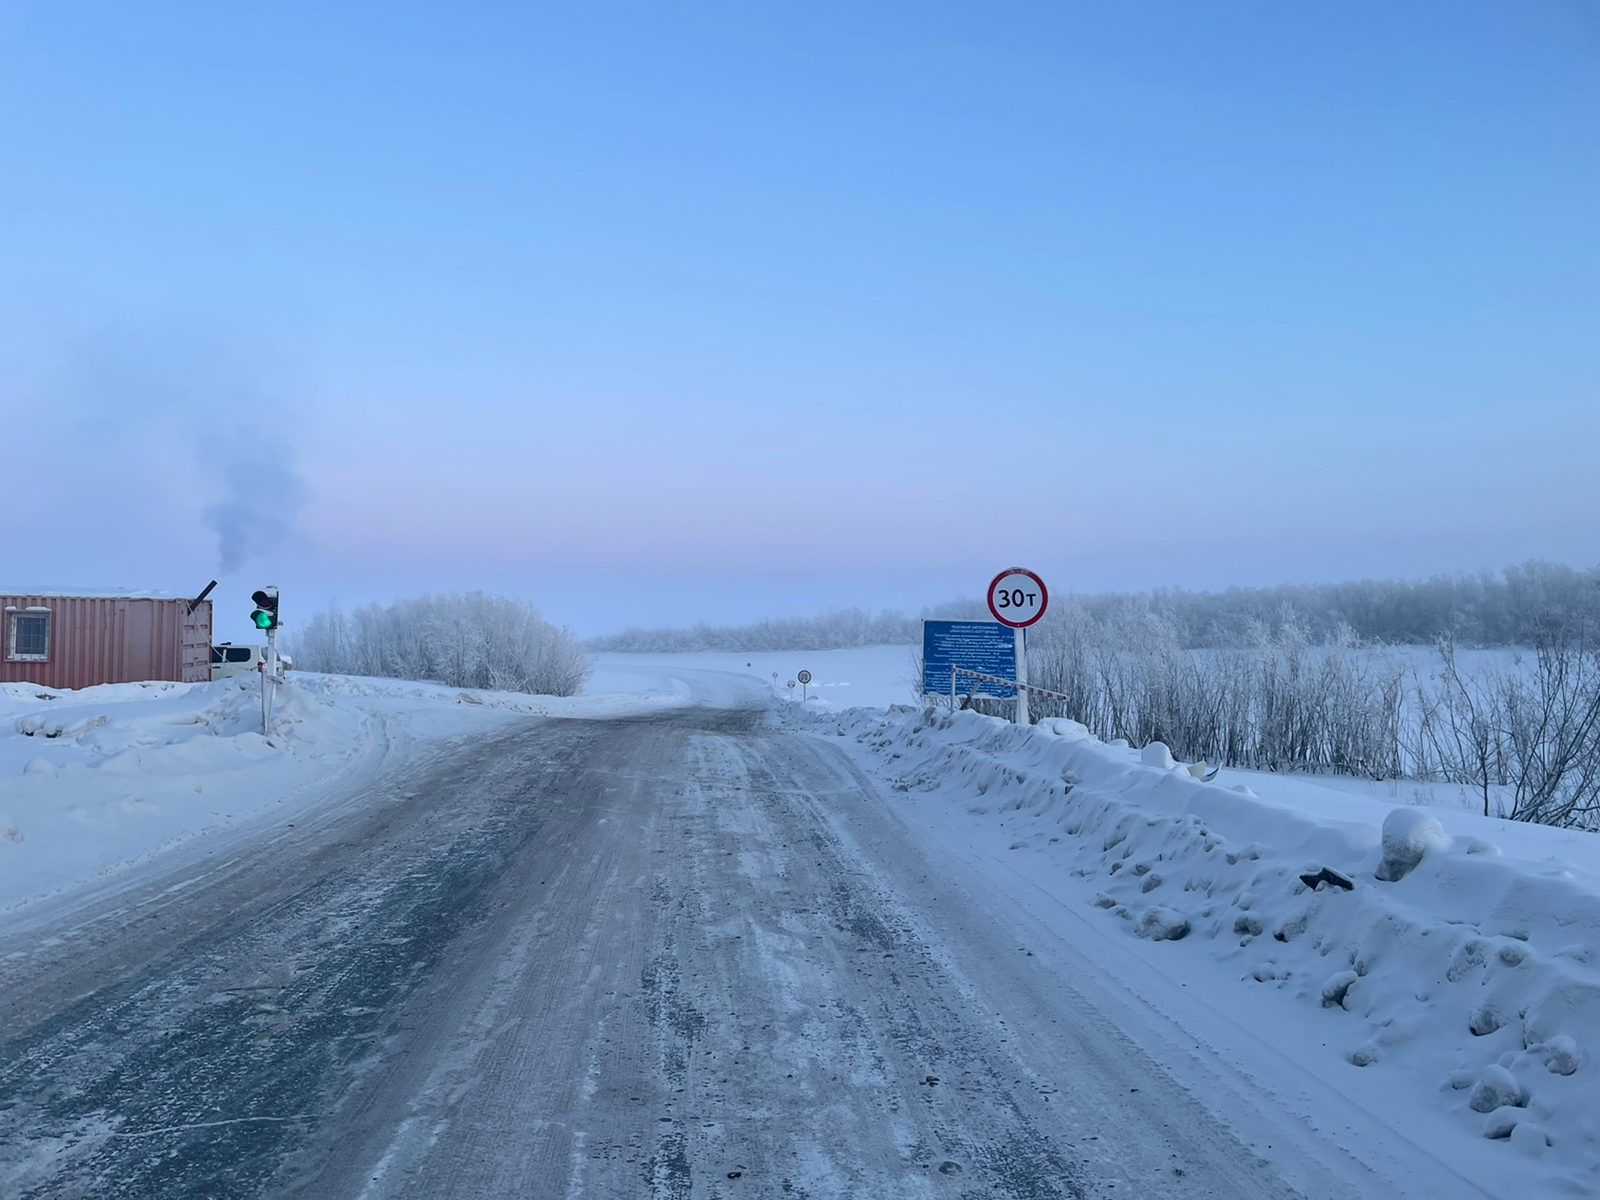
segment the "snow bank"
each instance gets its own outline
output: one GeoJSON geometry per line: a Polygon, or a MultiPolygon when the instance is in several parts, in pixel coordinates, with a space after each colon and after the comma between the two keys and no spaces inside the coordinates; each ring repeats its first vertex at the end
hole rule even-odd
{"type": "Polygon", "coordinates": [[[268,817],[291,820],[298,809],[332,793],[350,789],[377,768],[393,748],[422,740],[481,732],[518,716],[607,717],[665,706],[672,699],[593,695],[565,698],[445,688],[439,684],[294,673],[278,696],[269,733],[262,735],[259,675],[201,684],[158,683],[118,684],[66,692],[26,684],[0,684],[0,910],[116,872],[159,852],[247,820],[268,817]]]}
{"type": "Polygon", "coordinates": [[[159,683],[110,685],[71,692],[18,684],[0,685],[0,824],[10,845],[0,845],[0,905],[7,905],[115,870],[162,847],[251,813],[270,802],[288,802],[313,784],[336,775],[371,748],[373,730],[358,711],[334,711],[299,688],[284,689],[269,736],[260,733],[259,682],[253,677],[208,684],[159,683]]]}
{"type": "Polygon", "coordinates": [[[1156,944],[1166,970],[1218,1007],[1284,1014],[1273,1032],[1297,1060],[1324,1066],[1335,1083],[1348,1071],[1351,1095],[1373,1095],[1362,1083],[1382,1075],[1389,1093],[1416,1090],[1446,1126],[1495,1154],[1541,1158],[1538,1178],[1557,1189],[1594,1195],[1600,1171],[1600,836],[1344,798],[1319,788],[1306,807],[1259,797],[1247,786],[1204,782],[1165,751],[1102,744],[1075,722],[1056,719],[1028,729],[974,714],[904,709],[790,716],[824,736],[850,736],[895,790],[909,799],[942,797],[966,818],[1003,828],[1009,850],[1037,849],[1043,870],[1076,889],[1090,918],[1156,944]],[[1346,799],[1346,820],[1328,814],[1339,799],[1346,799]]]}
{"type": "Polygon", "coordinates": [[[629,689],[604,692],[588,690],[573,697],[542,696],[516,692],[456,688],[437,683],[405,681],[386,678],[316,674],[295,671],[290,683],[309,695],[325,698],[346,697],[399,705],[415,721],[430,713],[441,714],[460,704],[486,712],[574,719],[602,719],[631,715],[672,707],[683,702],[684,697],[672,694],[637,694],[629,689]]]}

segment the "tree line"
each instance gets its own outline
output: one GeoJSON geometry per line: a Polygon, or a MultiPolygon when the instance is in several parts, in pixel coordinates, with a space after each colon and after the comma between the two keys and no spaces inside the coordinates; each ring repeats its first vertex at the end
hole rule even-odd
{"type": "MultiPolygon", "coordinates": [[[[1582,570],[1555,563],[1533,561],[1499,571],[1437,576],[1418,581],[1376,580],[1199,591],[1169,588],[1134,594],[1106,593],[1069,596],[1066,588],[1056,588],[1058,606],[1069,600],[1086,613],[1108,619],[1130,607],[1158,615],[1190,649],[1252,645],[1259,627],[1276,627],[1288,612],[1311,644],[1322,645],[1350,634],[1364,644],[1431,645],[1443,637],[1464,646],[1531,646],[1544,629],[1600,617],[1600,567],[1582,570]]],[[[858,608],[839,609],[819,617],[765,620],[741,625],[698,624],[684,628],[632,629],[586,642],[590,650],[623,652],[754,651],[825,650],[880,644],[920,643],[921,619],[988,619],[982,600],[966,599],[935,606],[914,617],[892,609],[873,614],[858,608]]]]}
{"type": "Polygon", "coordinates": [[[740,652],[843,649],[875,645],[911,644],[920,642],[922,619],[976,619],[983,615],[981,602],[960,601],[926,609],[915,617],[890,609],[874,614],[857,607],[838,609],[817,617],[772,619],[741,625],[716,625],[701,623],[682,628],[627,629],[621,633],[594,638],[584,644],[594,652],[659,653],[710,651],[740,652]]]}
{"type": "MultiPolygon", "coordinates": [[[[1259,624],[1275,625],[1285,612],[1292,613],[1314,643],[1323,644],[1347,631],[1365,643],[1431,645],[1444,637],[1467,647],[1530,646],[1549,628],[1600,619],[1600,567],[1581,570],[1557,563],[1532,561],[1498,571],[1436,576],[1414,581],[1368,579],[1341,583],[1228,588],[1217,592],[1159,589],[1131,599],[1176,620],[1191,648],[1248,645],[1259,624]]],[[[1099,615],[1123,606],[1131,597],[1109,593],[1079,598],[1080,606],[1099,615]]]]}

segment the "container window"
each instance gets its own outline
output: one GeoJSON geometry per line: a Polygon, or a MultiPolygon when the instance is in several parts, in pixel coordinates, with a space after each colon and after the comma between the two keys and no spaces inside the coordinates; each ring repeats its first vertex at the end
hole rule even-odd
{"type": "Polygon", "coordinates": [[[7,645],[7,659],[11,661],[48,661],[49,655],[51,612],[15,612],[8,614],[7,645]]]}

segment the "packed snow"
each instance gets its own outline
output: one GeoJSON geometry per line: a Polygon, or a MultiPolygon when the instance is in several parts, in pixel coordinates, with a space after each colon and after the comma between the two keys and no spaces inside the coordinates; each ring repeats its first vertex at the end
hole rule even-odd
{"type": "MultiPolygon", "coordinates": [[[[912,708],[829,712],[795,706],[787,718],[850,749],[904,807],[909,823],[964,857],[1046,920],[1205,1045],[1247,1069],[1257,1086],[1280,1089],[1303,1121],[1327,1128],[1344,1121],[1295,1080],[1307,1070],[1343,1100],[1462,1167],[1464,1176],[1496,1195],[1596,1194],[1600,1179],[1600,837],[1443,809],[1421,809],[1286,779],[1228,773],[1206,783],[1203,766],[1175,762],[1165,746],[1104,745],[1074,721],[1051,720],[1029,729],[970,712],[912,708]],[[1117,963],[1130,955],[1178,988],[1177,998],[1117,963]]],[[[1417,1194],[1452,1194],[1450,1181],[1418,1182],[1417,1194]]]]}
{"type": "Polygon", "coordinates": [[[816,651],[700,652],[670,653],[601,653],[594,656],[589,689],[608,691],[662,688],[667,681],[689,677],[732,676],[748,681],[758,694],[786,702],[807,702],[834,708],[859,706],[880,707],[905,703],[916,697],[916,671],[912,648],[905,645],[882,645],[857,648],[816,651]],[[810,671],[813,681],[803,689],[797,682],[800,671],[810,671]]]}

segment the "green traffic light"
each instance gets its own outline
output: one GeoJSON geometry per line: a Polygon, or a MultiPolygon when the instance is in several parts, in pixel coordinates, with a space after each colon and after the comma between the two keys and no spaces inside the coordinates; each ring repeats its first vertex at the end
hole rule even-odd
{"type": "Polygon", "coordinates": [[[252,613],[252,618],[253,622],[257,628],[265,630],[273,627],[273,618],[272,614],[264,610],[259,609],[252,613]]]}

